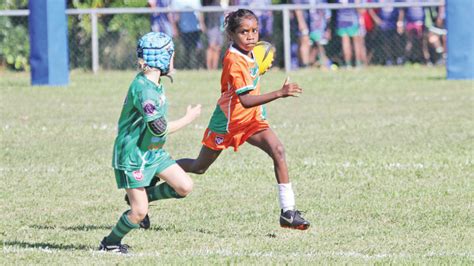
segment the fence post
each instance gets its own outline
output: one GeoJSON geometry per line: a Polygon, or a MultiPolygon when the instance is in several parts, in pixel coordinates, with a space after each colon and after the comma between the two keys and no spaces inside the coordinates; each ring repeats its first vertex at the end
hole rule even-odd
{"type": "Polygon", "coordinates": [[[98,32],[97,13],[95,12],[91,12],[91,16],[92,38],[92,69],[94,74],[98,73],[99,67],[99,51],[98,32]]]}
{"type": "Polygon", "coordinates": [[[290,31],[290,23],[289,14],[289,10],[286,6],[283,10],[283,27],[284,47],[284,59],[285,71],[286,73],[290,72],[291,68],[291,43],[290,36],[291,38],[290,31]]]}

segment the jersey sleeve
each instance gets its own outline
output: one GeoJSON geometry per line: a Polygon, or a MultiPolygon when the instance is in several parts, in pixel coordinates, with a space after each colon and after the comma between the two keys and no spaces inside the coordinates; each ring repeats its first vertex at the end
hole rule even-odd
{"type": "Polygon", "coordinates": [[[250,71],[246,65],[241,62],[236,62],[230,66],[230,74],[229,72],[231,84],[235,91],[238,95],[255,89],[254,83],[250,71]]]}
{"type": "Polygon", "coordinates": [[[164,108],[161,94],[155,90],[146,86],[140,90],[136,90],[136,94],[134,98],[134,105],[139,111],[143,118],[144,122],[148,123],[161,117],[164,115],[164,108]]]}

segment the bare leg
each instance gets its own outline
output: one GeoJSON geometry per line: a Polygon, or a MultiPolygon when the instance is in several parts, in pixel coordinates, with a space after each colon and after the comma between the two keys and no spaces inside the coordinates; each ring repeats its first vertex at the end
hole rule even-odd
{"type": "Polygon", "coordinates": [[[433,63],[431,61],[428,44],[428,38],[426,33],[422,33],[421,41],[422,45],[422,51],[425,63],[425,64],[429,64],[433,63]]]}
{"type": "Polygon", "coordinates": [[[317,61],[318,49],[316,44],[310,46],[309,61],[309,65],[315,65],[316,61],[317,61]]]}
{"type": "Polygon", "coordinates": [[[212,69],[214,69],[214,70],[218,68],[219,59],[220,51],[220,47],[221,46],[217,45],[215,47],[214,45],[212,60],[212,69]]]}
{"type": "Polygon", "coordinates": [[[177,160],[177,164],[186,172],[189,172],[197,174],[203,174],[218,157],[220,155],[221,151],[212,150],[204,146],[203,145],[199,154],[198,158],[194,159],[189,158],[185,158],[177,160]]]}
{"type": "Polygon", "coordinates": [[[182,168],[175,164],[167,168],[159,174],[159,177],[168,183],[176,192],[178,194],[183,197],[187,196],[191,192],[193,188],[193,181],[189,176],[182,168]]]}
{"type": "Polygon", "coordinates": [[[220,49],[219,45],[214,44],[210,44],[207,50],[206,57],[206,63],[207,67],[209,70],[213,70],[217,69],[220,49]]]}
{"type": "Polygon", "coordinates": [[[324,69],[325,68],[329,67],[328,59],[326,55],[324,46],[323,45],[318,43],[317,45],[318,49],[318,52],[320,56],[321,61],[321,65],[324,69]]]}
{"type": "Polygon", "coordinates": [[[207,69],[213,69],[212,66],[212,49],[210,45],[207,49],[206,56],[206,63],[207,69]]]}
{"type": "Polygon", "coordinates": [[[278,183],[279,193],[279,199],[281,211],[280,218],[280,226],[294,229],[305,230],[309,228],[310,224],[309,222],[305,220],[295,208],[295,203],[294,194],[289,181],[288,170],[285,157],[284,147],[274,132],[269,128],[255,134],[248,139],[247,142],[263,150],[273,159],[276,178],[278,183]]]}
{"type": "Polygon", "coordinates": [[[351,66],[352,56],[352,52],[351,41],[349,36],[342,36],[342,41],[343,55],[346,66],[351,66]]]}
{"type": "Polygon", "coordinates": [[[308,65],[310,61],[310,48],[311,48],[309,36],[305,35],[303,36],[301,36],[299,40],[300,44],[299,45],[299,53],[302,66],[304,67],[308,66],[308,65]]]}
{"type": "Polygon", "coordinates": [[[133,189],[126,189],[127,194],[130,202],[130,205],[131,209],[128,214],[128,219],[132,222],[136,224],[139,224],[145,217],[148,212],[148,200],[145,188],[135,188],[133,189]]]}
{"type": "Polygon", "coordinates": [[[250,144],[259,148],[267,153],[272,159],[274,164],[274,168],[276,179],[278,184],[285,183],[289,183],[288,167],[287,167],[284,148],[282,144],[274,132],[270,128],[259,132],[250,137],[247,141],[250,144]]]}
{"type": "Polygon", "coordinates": [[[360,36],[355,36],[353,37],[354,43],[354,47],[356,59],[356,63],[362,65],[366,65],[367,63],[367,59],[365,43],[364,36],[362,36],[358,35],[360,36]]]}

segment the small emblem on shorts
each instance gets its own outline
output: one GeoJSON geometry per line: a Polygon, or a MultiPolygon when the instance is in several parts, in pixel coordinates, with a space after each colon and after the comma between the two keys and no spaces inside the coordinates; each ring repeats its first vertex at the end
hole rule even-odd
{"type": "Polygon", "coordinates": [[[218,145],[222,144],[224,140],[224,138],[220,136],[216,136],[215,139],[215,143],[218,145]]]}
{"type": "Polygon", "coordinates": [[[141,170],[137,170],[133,172],[133,176],[137,181],[141,181],[143,178],[143,174],[141,170]]]}

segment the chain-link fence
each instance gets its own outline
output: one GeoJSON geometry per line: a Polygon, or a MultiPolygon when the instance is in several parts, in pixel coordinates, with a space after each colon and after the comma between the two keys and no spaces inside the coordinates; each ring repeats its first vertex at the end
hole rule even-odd
{"type": "MultiPolygon", "coordinates": [[[[275,45],[277,52],[274,66],[288,70],[305,67],[349,67],[369,65],[390,65],[411,63],[430,64],[443,64],[446,56],[443,0],[411,1],[404,2],[351,4],[297,4],[260,6],[253,9],[258,16],[261,35],[261,39],[269,41],[275,45]]],[[[136,65],[135,42],[140,36],[153,29],[167,32],[172,35],[176,45],[175,68],[180,69],[213,69],[220,67],[220,61],[229,43],[223,30],[222,23],[225,14],[242,6],[233,6],[225,8],[219,6],[205,7],[198,9],[143,8],[97,9],[67,9],[68,22],[69,60],[71,69],[81,68],[97,71],[101,69],[134,69],[136,65]]],[[[8,11],[0,10],[0,56],[0,64],[5,68],[20,70],[28,70],[29,64],[28,10],[8,11]]]]}

